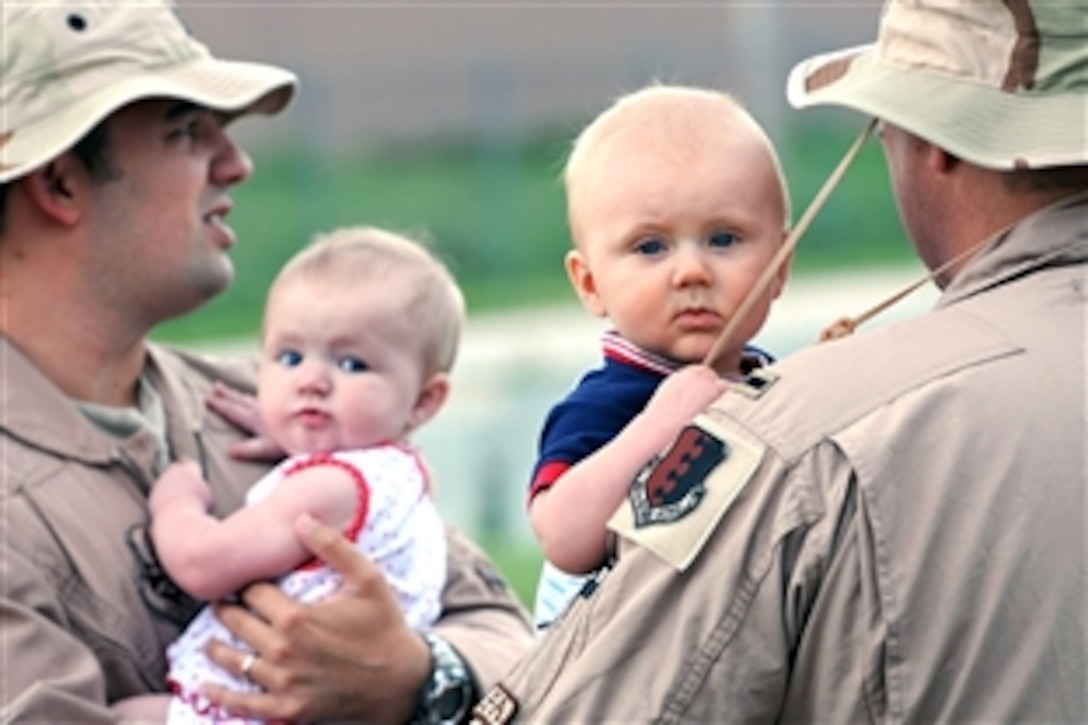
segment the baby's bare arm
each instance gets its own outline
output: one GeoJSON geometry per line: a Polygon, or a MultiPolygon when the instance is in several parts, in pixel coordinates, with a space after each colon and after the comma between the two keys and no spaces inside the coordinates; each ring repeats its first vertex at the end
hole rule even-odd
{"type": "Polygon", "coordinates": [[[547,559],[560,569],[572,573],[586,573],[600,566],[607,556],[607,539],[606,522],[625,497],[632,482],[643,467],[670,444],[683,427],[729,387],[709,366],[693,365],[675,372],[665,380],[643,410],[610,442],[566,471],[552,486],[535,496],[530,506],[530,521],[547,559]]]}
{"type": "Polygon", "coordinates": [[[349,474],[334,466],[313,466],[286,477],[270,495],[259,503],[243,508],[221,520],[207,512],[212,497],[195,464],[179,464],[168,469],[153,487],[150,502],[152,517],[151,532],[159,558],[173,580],[191,595],[202,600],[218,600],[253,582],[279,577],[307,560],[310,555],[294,533],[294,524],[300,515],[307,514],[335,528],[343,529],[351,520],[359,499],[355,483],[349,474]]]}

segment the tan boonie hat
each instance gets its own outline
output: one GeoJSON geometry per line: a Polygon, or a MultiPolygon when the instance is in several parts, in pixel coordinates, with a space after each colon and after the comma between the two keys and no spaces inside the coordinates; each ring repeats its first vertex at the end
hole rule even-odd
{"type": "Polygon", "coordinates": [[[68,0],[3,0],[0,34],[0,183],[25,175],[69,149],[105,117],[126,104],[144,98],[174,98],[228,113],[276,113],[288,103],[298,82],[295,74],[269,65],[218,60],[184,28],[168,0],[110,0],[95,2],[68,0]]]}
{"type": "Polygon", "coordinates": [[[877,43],[815,57],[797,65],[790,74],[786,93],[791,104],[798,108],[824,104],[842,105],[870,114],[907,130],[974,164],[995,169],[1081,165],[1088,163],[1088,0],[888,0],[883,10],[877,43]]]}

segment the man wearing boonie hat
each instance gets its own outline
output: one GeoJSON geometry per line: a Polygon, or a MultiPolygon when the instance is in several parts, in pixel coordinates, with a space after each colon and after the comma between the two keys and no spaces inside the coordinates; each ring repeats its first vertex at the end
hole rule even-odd
{"type": "Polygon", "coordinates": [[[934,310],[916,318],[807,348],[724,394],[639,478],[609,524],[616,537],[616,563],[566,613],[531,656],[518,663],[474,708],[475,723],[534,722],[898,722],[941,723],[1088,722],[1086,515],[1086,291],[1088,287],[1088,3],[1082,0],[893,0],[885,6],[876,44],[810,60],[793,69],[788,94],[794,105],[837,104],[875,117],[904,226],[943,293],[934,310]]]}
{"type": "MultiPolygon", "coordinates": [[[[298,83],[293,73],[266,65],[218,60],[189,35],[165,1],[51,2],[4,2],[0,33],[0,562],[0,721],[47,723],[117,722],[117,702],[165,690],[165,649],[193,612],[193,603],[164,576],[142,527],[148,521],[147,489],[170,460],[197,459],[214,493],[213,511],[222,515],[240,506],[245,488],[272,464],[232,457],[229,450],[248,435],[204,404],[218,382],[252,392],[256,366],[185,354],[147,341],[156,323],[193,310],[226,287],[233,277],[230,188],[250,177],[253,163],[228,134],[227,124],[240,115],[277,113],[287,105],[298,83]]],[[[210,653],[217,662],[269,689],[250,712],[277,719],[403,719],[413,714],[440,723],[436,697],[461,695],[466,710],[474,687],[488,685],[533,638],[525,613],[484,558],[460,536],[451,533],[446,613],[426,641],[407,629],[388,590],[367,562],[350,561],[341,598],[301,609],[270,585],[255,585],[242,594],[250,614],[234,606],[230,619],[253,652],[219,646],[210,653]]],[[[325,546],[301,527],[299,536],[321,556],[325,546]]]]}

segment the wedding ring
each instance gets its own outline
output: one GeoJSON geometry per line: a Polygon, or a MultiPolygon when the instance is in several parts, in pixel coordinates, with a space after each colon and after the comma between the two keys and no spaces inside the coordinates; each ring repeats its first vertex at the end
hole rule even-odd
{"type": "Polygon", "coordinates": [[[251,671],[259,656],[254,651],[246,654],[242,661],[240,671],[241,676],[252,683],[251,671]]]}

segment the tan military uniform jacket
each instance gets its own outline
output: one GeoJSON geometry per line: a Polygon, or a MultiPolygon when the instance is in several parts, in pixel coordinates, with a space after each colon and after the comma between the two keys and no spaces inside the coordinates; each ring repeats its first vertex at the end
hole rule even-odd
{"type": "MultiPolygon", "coordinates": [[[[163,614],[184,618],[184,609],[156,591],[133,551],[142,548],[128,530],[147,521],[146,497],[152,480],[153,442],[142,433],[121,444],[95,427],[5,339],[0,338],[0,526],[0,691],[0,722],[106,722],[117,719],[104,705],[122,697],[164,689],[165,647],[181,630],[163,614]]],[[[266,470],[266,466],[233,461],[226,453],[229,444],[239,439],[239,431],[206,410],[203,401],[216,379],[251,391],[253,368],[193,357],[153,345],[146,375],[162,397],[166,411],[169,443],[174,457],[200,460],[214,492],[216,514],[227,514],[241,504],[244,490],[266,470]]],[[[436,628],[466,657],[481,683],[490,684],[532,641],[526,614],[486,561],[462,537],[450,531],[449,580],[444,596],[444,617],[436,628]]]]}
{"type": "Polygon", "coordinates": [[[761,394],[738,387],[723,396],[650,475],[639,481],[612,521],[619,537],[619,560],[591,596],[578,600],[535,652],[516,666],[475,710],[478,722],[624,723],[847,722],[1086,722],[1086,592],[1086,259],[1088,255],[1088,204],[1042,211],[1001,237],[954,280],[934,311],[917,319],[808,349],[774,366],[761,394]]]}

